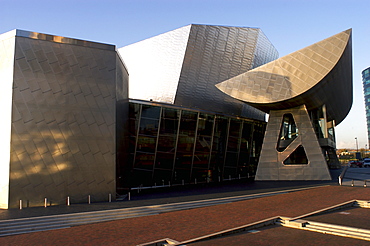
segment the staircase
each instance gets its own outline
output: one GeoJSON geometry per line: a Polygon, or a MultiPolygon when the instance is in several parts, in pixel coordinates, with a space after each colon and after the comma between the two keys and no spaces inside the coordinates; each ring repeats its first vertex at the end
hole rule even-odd
{"type": "Polygon", "coordinates": [[[76,213],[64,214],[47,216],[24,218],[16,219],[0,220],[0,236],[6,236],[33,232],[68,228],[74,226],[86,224],[103,222],[123,219],[135,217],[154,215],[167,212],[197,208],[228,203],[238,201],[287,193],[292,191],[303,190],[301,189],[296,189],[292,190],[289,190],[256,194],[231,197],[195,201],[147,206],[106,210],[76,213]]]}

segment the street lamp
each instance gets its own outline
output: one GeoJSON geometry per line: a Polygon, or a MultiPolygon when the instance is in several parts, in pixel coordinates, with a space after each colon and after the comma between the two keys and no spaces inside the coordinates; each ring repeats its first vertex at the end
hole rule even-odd
{"type": "Polygon", "coordinates": [[[357,137],[355,137],[356,143],[356,150],[357,148],[356,154],[356,158],[357,160],[360,159],[358,149],[358,142],[357,137]]]}

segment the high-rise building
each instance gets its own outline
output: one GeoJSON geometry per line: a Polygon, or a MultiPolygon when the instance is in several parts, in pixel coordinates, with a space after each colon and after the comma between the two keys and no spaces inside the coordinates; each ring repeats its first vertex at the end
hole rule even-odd
{"type": "Polygon", "coordinates": [[[363,88],[365,105],[366,117],[367,125],[368,141],[368,145],[370,149],[370,66],[362,71],[362,76],[363,88]]]}

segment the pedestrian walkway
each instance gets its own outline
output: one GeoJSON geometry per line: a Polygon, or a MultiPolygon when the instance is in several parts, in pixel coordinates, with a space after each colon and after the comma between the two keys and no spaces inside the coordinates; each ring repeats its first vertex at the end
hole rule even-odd
{"type": "MultiPolygon", "coordinates": [[[[370,200],[369,188],[341,186],[337,185],[324,186],[292,192],[217,205],[191,209],[162,213],[154,215],[83,225],[62,229],[30,233],[11,236],[0,237],[0,245],[15,245],[19,246],[26,245],[131,245],[136,245],[166,238],[170,238],[180,242],[236,227],[277,216],[283,216],[292,218],[351,200],[370,200]]],[[[343,245],[341,239],[325,237],[324,243],[334,245],[343,245]]],[[[321,234],[313,233],[309,235],[314,243],[316,237],[322,238],[321,234]]],[[[315,245],[308,240],[304,245],[315,245]]],[[[296,243],[301,244],[301,240],[296,243]]]]}
{"type": "Polygon", "coordinates": [[[361,187],[370,185],[370,168],[358,168],[348,167],[345,172],[342,181],[342,185],[349,186],[359,186],[361,187]]]}

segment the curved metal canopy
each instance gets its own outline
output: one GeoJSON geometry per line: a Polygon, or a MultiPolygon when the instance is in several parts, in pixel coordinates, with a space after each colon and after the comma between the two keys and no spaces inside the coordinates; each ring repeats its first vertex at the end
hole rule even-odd
{"type": "Polygon", "coordinates": [[[327,109],[327,114],[328,120],[335,120],[338,125],[347,115],[352,105],[352,62],[351,29],[349,29],[333,36],[302,49],[244,73],[222,82],[215,86],[225,93],[235,98],[243,101],[265,112],[268,112],[273,109],[283,109],[290,108],[305,104],[308,110],[320,107],[325,104],[327,109]]]}

